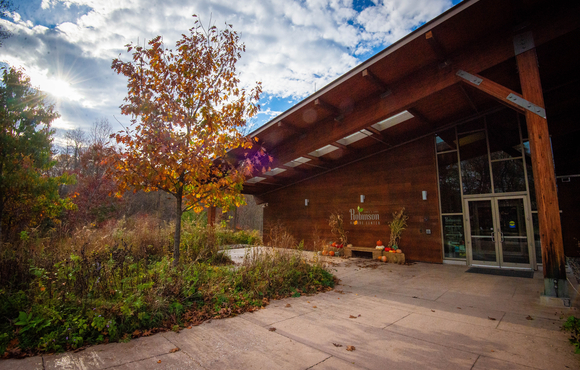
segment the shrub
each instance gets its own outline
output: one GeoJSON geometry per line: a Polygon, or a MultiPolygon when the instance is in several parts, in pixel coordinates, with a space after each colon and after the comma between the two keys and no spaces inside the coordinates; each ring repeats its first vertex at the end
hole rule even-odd
{"type": "Polygon", "coordinates": [[[580,355],[580,319],[573,316],[570,316],[564,324],[562,328],[563,330],[571,332],[571,337],[569,340],[571,344],[575,347],[575,353],[580,355]]]}
{"type": "Polygon", "coordinates": [[[177,330],[181,327],[198,324],[208,319],[225,317],[256,309],[267,304],[270,299],[315,292],[328,289],[333,286],[333,276],[318,263],[310,264],[305,261],[299,251],[290,249],[281,251],[263,247],[249,250],[247,258],[241,266],[233,266],[227,256],[219,250],[218,235],[222,230],[195,223],[185,223],[180,267],[173,267],[170,252],[172,226],[145,216],[108,224],[100,229],[83,228],[57,245],[50,244],[57,239],[41,238],[26,241],[28,246],[37,245],[35,251],[24,252],[13,248],[12,261],[18,260],[25,280],[11,285],[2,285],[0,292],[0,356],[20,356],[42,352],[55,352],[74,349],[92,344],[123,340],[165,330],[177,330]]]}

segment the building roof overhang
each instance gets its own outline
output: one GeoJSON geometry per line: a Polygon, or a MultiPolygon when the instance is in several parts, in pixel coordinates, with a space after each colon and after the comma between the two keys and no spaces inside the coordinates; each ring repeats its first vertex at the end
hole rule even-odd
{"type": "MultiPolygon", "coordinates": [[[[566,90],[579,75],[578,68],[580,58],[577,50],[570,50],[567,45],[577,45],[580,40],[579,23],[575,14],[580,14],[580,4],[572,1],[557,3],[540,0],[466,0],[416,30],[283,113],[249,135],[259,141],[273,159],[264,173],[259,171],[244,184],[244,193],[257,195],[269,193],[336,169],[427,135],[433,135],[449,126],[503,107],[503,103],[465,83],[457,73],[463,71],[484,76],[518,93],[520,89],[515,60],[514,36],[531,31],[539,57],[542,63],[542,81],[545,92],[566,90]],[[568,53],[566,58],[557,57],[562,52],[568,53]]],[[[239,158],[243,158],[243,151],[233,151],[239,158]]],[[[546,96],[546,108],[549,112],[550,97],[546,96]]]]}

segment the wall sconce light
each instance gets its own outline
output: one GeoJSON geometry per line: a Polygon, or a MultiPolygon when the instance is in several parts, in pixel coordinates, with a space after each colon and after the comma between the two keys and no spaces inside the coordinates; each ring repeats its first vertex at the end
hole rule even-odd
{"type": "Polygon", "coordinates": [[[309,204],[309,199],[305,199],[305,206],[308,206],[309,204]]]}
{"type": "Polygon", "coordinates": [[[425,200],[423,201],[427,200],[427,191],[422,191],[422,200],[425,200]]]}
{"type": "Polygon", "coordinates": [[[363,203],[364,203],[365,199],[365,195],[360,195],[360,202],[363,203]]]}

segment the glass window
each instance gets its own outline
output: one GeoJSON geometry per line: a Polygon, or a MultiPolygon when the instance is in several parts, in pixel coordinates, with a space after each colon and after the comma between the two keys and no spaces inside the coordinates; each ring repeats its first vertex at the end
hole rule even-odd
{"type": "Polygon", "coordinates": [[[437,134],[436,139],[436,144],[437,152],[440,152],[457,149],[456,142],[455,128],[448,130],[437,134]]]}
{"type": "Polygon", "coordinates": [[[465,251],[464,232],[463,220],[461,215],[452,215],[446,216],[442,216],[443,224],[444,253],[446,258],[460,258],[465,259],[466,255],[465,251]]]}
{"type": "Polygon", "coordinates": [[[462,181],[464,194],[483,194],[491,192],[490,170],[487,149],[487,144],[485,130],[467,134],[459,135],[459,141],[461,164],[462,181]]]}
{"type": "Polygon", "coordinates": [[[441,209],[441,213],[462,213],[460,182],[458,163],[457,152],[438,154],[439,183],[440,187],[441,209]]]}
{"type": "Polygon", "coordinates": [[[493,180],[495,193],[504,193],[511,192],[526,191],[525,177],[522,159],[516,159],[512,160],[508,160],[492,162],[493,180]]]}
{"type": "Polygon", "coordinates": [[[503,111],[487,116],[487,125],[491,160],[503,159],[505,158],[520,157],[522,156],[519,126],[516,113],[509,110],[503,110],[503,111]]]}

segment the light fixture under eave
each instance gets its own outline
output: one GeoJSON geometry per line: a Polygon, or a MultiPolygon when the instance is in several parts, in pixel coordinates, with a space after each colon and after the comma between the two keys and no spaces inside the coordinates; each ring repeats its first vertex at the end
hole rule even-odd
{"type": "Polygon", "coordinates": [[[369,131],[364,129],[356,132],[339,140],[337,140],[337,143],[344,145],[349,145],[353,143],[363,139],[369,136],[372,136],[372,133],[369,131]]]}
{"type": "Polygon", "coordinates": [[[372,127],[380,131],[382,131],[403,122],[408,120],[414,117],[411,113],[407,111],[403,111],[403,112],[397,114],[384,120],[377,123],[371,126],[372,127]]]}
{"type": "Polygon", "coordinates": [[[331,152],[339,149],[338,147],[331,145],[327,145],[314,151],[309,153],[309,155],[316,157],[320,157],[331,152]]]}
{"type": "Polygon", "coordinates": [[[270,176],[274,176],[287,170],[285,169],[279,168],[275,168],[268,171],[263,174],[270,176]]]}
{"type": "Polygon", "coordinates": [[[249,184],[254,184],[262,181],[266,179],[267,178],[257,176],[245,181],[249,184]]]}
{"type": "Polygon", "coordinates": [[[292,167],[296,167],[300,165],[308,162],[311,160],[310,158],[300,157],[284,164],[285,166],[292,167]]]}

